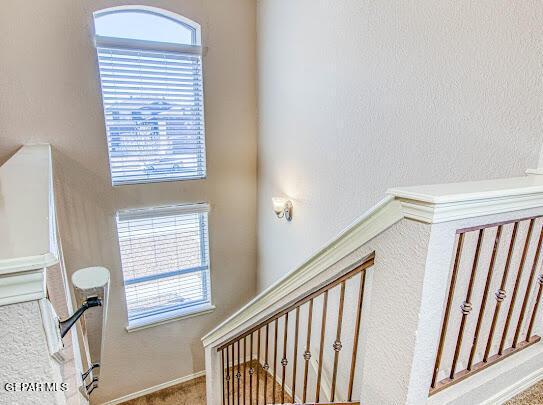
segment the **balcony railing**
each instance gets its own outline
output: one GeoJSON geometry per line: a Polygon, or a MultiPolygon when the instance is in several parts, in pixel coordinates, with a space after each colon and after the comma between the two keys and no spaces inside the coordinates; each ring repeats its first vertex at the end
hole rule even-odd
{"type": "Polygon", "coordinates": [[[444,389],[539,341],[541,337],[533,333],[537,310],[540,303],[543,278],[539,262],[543,238],[542,217],[528,218],[458,230],[455,253],[446,306],[443,319],[430,392],[432,394],[444,389]],[[451,313],[454,309],[461,314],[460,319],[451,320],[451,313]],[[468,329],[468,321],[477,313],[475,325],[468,329]],[[438,379],[442,367],[446,369],[446,378],[438,379]],[[495,301],[492,305],[492,295],[495,301]],[[446,351],[449,358],[445,358],[446,351]]]}
{"type": "Polygon", "coordinates": [[[525,386],[527,375],[536,375],[543,360],[543,347],[540,341],[543,311],[538,309],[543,297],[543,275],[541,270],[543,235],[543,176],[391,189],[387,197],[321,250],[260,294],[203,338],[206,354],[207,399],[210,404],[328,403],[403,404],[480,403],[482,397],[500,404],[525,386]]]}

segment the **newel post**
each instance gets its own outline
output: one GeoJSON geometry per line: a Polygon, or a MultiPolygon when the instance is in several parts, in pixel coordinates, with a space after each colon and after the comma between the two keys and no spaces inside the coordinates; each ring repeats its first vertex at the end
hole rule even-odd
{"type": "Polygon", "coordinates": [[[422,289],[418,302],[418,322],[416,327],[414,344],[412,354],[411,371],[406,389],[406,404],[423,404],[428,400],[435,362],[435,357],[439,342],[443,311],[443,306],[446,299],[450,277],[451,261],[454,252],[456,227],[451,223],[431,224],[430,236],[426,252],[426,262],[421,274],[422,289]]]}
{"type": "Polygon", "coordinates": [[[423,405],[428,398],[436,347],[438,342],[442,310],[447,288],[450,260],[455,241],[455,231],[450,225],[426,223],[405,218],[375,240],[376,260],[371,276],[371,303],[366,317],[365,338],[362,361],[363,367],[361,378],[361,402],[368,405],[399,404],[423,405]]]}
{"type": "Polygon", "coordinates": [[[216,347],[209,345],[205,347],[206,395],[207,404],[211,405],[222,404],[222,365],[221,353],[217,351],[216,347]]]}

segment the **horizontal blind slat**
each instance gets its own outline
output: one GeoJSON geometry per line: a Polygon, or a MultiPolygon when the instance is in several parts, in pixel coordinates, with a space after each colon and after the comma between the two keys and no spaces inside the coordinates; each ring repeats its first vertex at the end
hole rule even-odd
{"type": "Polygon", "coordinates": [[[102,95],[113,185],[181,179],[204,178],[206,172],[203,105],[203,91],[201,57],[197,54],[146,49],[116,48],[107,42],[107,46],[97,46],[99,70],[102,86],[102,95]]]}
{"type": "Polygon", "coordinates": [[[201,205],[194,205],[193,208],[177,207],[164,207],[153,209],[124,211],[117,216],[117,228],[128,310],[129,321],[167,311],[187,308],[197,303],[209,303],[209,279],[207,213],[201,205]],[[187,209],[194,209],[194,212],[187,212],[187,209]],[[157,216],[153,218],[153,211],[157,216]]]}

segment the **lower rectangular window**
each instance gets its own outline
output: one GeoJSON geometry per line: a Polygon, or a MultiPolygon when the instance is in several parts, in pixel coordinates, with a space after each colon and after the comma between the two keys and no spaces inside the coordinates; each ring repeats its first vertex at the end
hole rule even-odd
{"type": "Polygon", "coordinates": [[[121,211],[117,215],[117,226],[128,313],[129,326],[146,318],[156,318],[162,314],[166,317],[174,312],[182,316],[183,312],[190,313],[197,308],[211,304],[210,290],[207,203],[121,211]]]}

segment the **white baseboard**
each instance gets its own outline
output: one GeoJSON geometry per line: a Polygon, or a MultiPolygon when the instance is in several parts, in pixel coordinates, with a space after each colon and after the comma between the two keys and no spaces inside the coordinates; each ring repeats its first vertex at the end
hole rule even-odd
{"type": "Polygon", "coordinates": [[[543,175],[543,168],[537,168],[535,169],[527,169],[525,173],[527,174],[525,175],[543,175]]]}
{"type": "Polygon", "coordinates": [[[543,342],[539,342],[493,365],[454,385],[429,397],[426,405],[463,405],[467,404],[490,405],[498,405],[502,404],[516,395],[529,388],[543,378],[543,342]]]}
{"type": "Polygon", "coordinates": [[[198,372],[182,377],[163,383],[132,393],[115,399],[104,403],[101,405],[114,405],[146,395],[156,392],[163,389],[168,388],[175,385],[186,382],[191,380],[205,375],[205,370],[203,370],[198,372]]]}
{"type": "Polygon", "coordinates": [[[502,404],[513,397],[528,389],[532,386],[538,382],[543,379],[543,368],[535,371],[511,386],[506,387],[506,388],[489,399],[480,405],[491,405],[502,404]]]}

